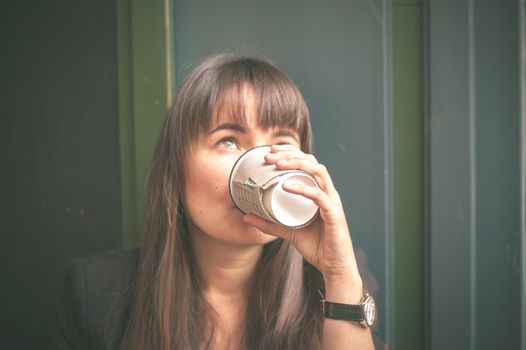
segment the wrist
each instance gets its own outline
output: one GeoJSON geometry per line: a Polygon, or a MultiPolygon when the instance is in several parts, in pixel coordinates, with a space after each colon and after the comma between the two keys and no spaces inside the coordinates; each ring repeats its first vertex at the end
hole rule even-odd
{"type": "Polygon", "coordinates": [[[337,276],[324,276],[325,292],[325,299],[332,302],[351,304],[356,304],[362,301],[364,294],[363,287],[363,283],[359,275],[337,276]]]}

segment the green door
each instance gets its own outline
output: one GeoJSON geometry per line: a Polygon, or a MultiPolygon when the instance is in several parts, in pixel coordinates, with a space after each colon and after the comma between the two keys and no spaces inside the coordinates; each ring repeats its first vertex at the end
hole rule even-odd
{"type": "Polygon", "coordinates": [[[213,53],[231,50],[268,57],[293,77],[302,91],[310,108],[314,133],[316,157],[327,166],[344,203],[355,244],[366,252],[371,270],[380,284],[377,294],[380,313],[379,327],[383,337],[389,340],[393,333],[393,270],[392,165],[392,126],[390,102],[390,7],[387,1],[259,1],[230,0],[209,2],[190,0],[174,0],[174,43],[176,82],[180,83],[194,63],[213,53]]]}

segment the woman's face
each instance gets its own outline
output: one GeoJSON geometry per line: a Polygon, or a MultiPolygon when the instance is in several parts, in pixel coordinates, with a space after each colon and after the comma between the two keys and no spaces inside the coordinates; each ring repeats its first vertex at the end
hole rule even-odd
{"type": "Polygon", "coordinates": [[[243,222],[243,215],[235,206],[229,194],[228,182],[231,169],[236,161],[242,153],[251,148],[262,145],[283,144],[291,144],[300,149],[299,137],[296,131],[282,128],[262,129],[258,124],[253,99],[248,96],[246,104],[247,125],[243,125],[227,122],[228,118],[218,116],[217,121],[213,123],[210,131],[201,135],[193,144],[186,163],[186,177],[184,197],[185,211],[191,236],[197,234],[233,245],[262,245],[270,242],[276,238],[263,233],[254,227],[243,222]]]}

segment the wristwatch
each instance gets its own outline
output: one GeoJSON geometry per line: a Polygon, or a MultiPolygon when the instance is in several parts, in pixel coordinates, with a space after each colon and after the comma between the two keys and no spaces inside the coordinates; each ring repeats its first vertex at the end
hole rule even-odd
{"type": "Polygon", "coordinates": [[[372,296],[366,293],[365,296],[360,304],[346,304],[336,303],[324,300],[322,300],[322,309],[324,317],[338,320],[357,321],[365,327],[371,327],[374,323],[376,319],[376,308],[374,300],[372,296]]]}

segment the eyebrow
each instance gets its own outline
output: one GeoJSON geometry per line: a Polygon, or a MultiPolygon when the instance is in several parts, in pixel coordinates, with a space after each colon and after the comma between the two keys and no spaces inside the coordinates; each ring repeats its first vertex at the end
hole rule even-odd
{"type": "Polygon", "coordinates": [[[218,131],[223,130],[232,130],[241,132],[245,132],[246,130],[247,129],[238,124],[232,123],[223,123],[218,126],[208,133],[211,134],[212,134],[218,131]]]}
{"type": "MultiPolygon", "coordinates": [[[[234,123],[222,123],[211,131],[209,133],[210,135],[221,130],[230,130],[237,131],[243,133],[247,131],[248,130],[244,127],[238,124],[234,123]]],[[[295,133],[289,130],[285,129],[280,129],[274,133],[273,134],[274,137],[290,137],[294,139],[295,141],[299,142],[298,137],[295,133]]]]}

